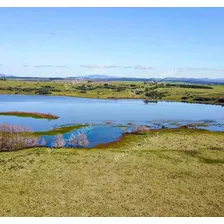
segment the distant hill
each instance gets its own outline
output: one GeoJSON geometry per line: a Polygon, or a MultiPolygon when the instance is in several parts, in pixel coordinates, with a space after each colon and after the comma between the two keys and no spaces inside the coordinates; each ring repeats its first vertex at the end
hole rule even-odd
{"type": "Polygon", "coordinates": [[[224,78],[211,79],[207,78],[184,78],[186,77],[180,78],[171,77],[167,77],[163,79],[160,79],[160,81],[167,82],[181,82],[190,83],[209,84],[224,84],[224,78]]]}
{"type": "Polygon", "coordinates": [[[127,77],[117,77],[104,75],[94,74],[85,76],[71,77],[64,78],[56,77],[29,77],[9,76],[4,74],[0,74],[0,77],[3,78],[10,79],[25,80],[36,81],[34,80],[43,81],[47,81],[62,80],[66,80],[85,79],[95,81],[137,81],[148,82],[152,81],[163,82],[182,82],[196,84],[224,84],[224,78],[218,78],[214,79],[206,78],[191,78],[183,77],[179,78],[175,77],[157,78],[147,78],[127,77]]]}
{"type": "Polygon", "coordinates": [[[145,78],[127,77],[117,77],[102,75],[88,75],[90,76],[85,76],[83,77],[91,80],[112,81],[148,81],[167,82],[181,82],[199,84],[224,84],[224,78],[211,79],[207,78],[188,78],[184,77],[180,78],[173,77],[159,78],[145,78]]]}
{"type": "Polygon", "coordinates": [[[92,75],[84,76],[85,78],[90,79],[111,79],[120,78],[118,77],[109,76],[105,75],[100,75],[94,74],[92,75]]]}
{"type": "Polygon", "coordinates": [[[3,74],[0,74],[0,77],[9,78],[16,78],[16,76],[11,76],[3,74]]]}

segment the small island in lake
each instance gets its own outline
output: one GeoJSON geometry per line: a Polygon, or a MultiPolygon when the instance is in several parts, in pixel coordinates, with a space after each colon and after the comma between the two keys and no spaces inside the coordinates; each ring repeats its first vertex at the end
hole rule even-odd
{"type": "Polygon", "coordinates": [[[16,111],[12,112],[0,112],[0,115],[12,116],[25,117],[29,117],[39,119],[58,119],[59,117],[55,115],[49,114],[51,113],[46,114],[44,113],[30,112],[21,112],[16,111]]]}

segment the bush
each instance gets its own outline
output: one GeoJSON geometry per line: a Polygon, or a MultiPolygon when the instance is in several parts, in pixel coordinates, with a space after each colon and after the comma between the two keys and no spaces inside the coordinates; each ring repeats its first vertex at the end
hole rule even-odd
{"type": "Polygon", "coordinates": [[[156,91],[153,91],[145,93],[145,96],[151,98],[155,98],[153,99],[159,98],[160,99],[166,95],[164,93],[160,93],[156,91]]]}
{"type": "Polygon", "coordinates": [[[173,84],[167,83],[166,86],[163,87],[173,87],[188,88],[203,89],[214,89],[210,86],[201,85],[191,84],[173,84]]]}
{"type": "Polygon", "coordinates": [[[184,96],[180,98],[183,100],[186,100],[190,98],[191,97],[184,96]]]}
{"type": "Polygon", "coordinates": [[[43,95],[47,95],[51,94],[51,91],[48,89],[43,89],[45,88],[41,89],[40,89],[35,92],[35,94],[43,95]]]}
{"type": "Polygon", "coordinates": [[[147,131],[149,130],[149,128],[145,126],[135,126],[133,131],[131,132],[135,133],[147,131]]]}
{"type": "Polygon", "coordinates": [[[216,98],[202,97],[195,97],[194,100],[197,101],[211,101],[216,100],[216,98]]]}
{"type": "Polygon", "coordinates": [[[0,151],[13,151],[21,149],[33,147],[38,145],[38,137],[34,136],[30,129],[16,125],[2,124],[0,126],[0,151]]]}
{"type": "Polygon", "coordinates": [[[224,103],[224,98],[220,98],[219,97],[218,102],[223,103],[224,103]]]}

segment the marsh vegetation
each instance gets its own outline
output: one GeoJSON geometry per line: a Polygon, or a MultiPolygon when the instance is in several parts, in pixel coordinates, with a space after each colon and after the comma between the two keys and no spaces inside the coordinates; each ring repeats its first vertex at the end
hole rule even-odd
{"type": "Polygon", "coordinates": [[[0,112],[0,115],[10,116],[25,117],[29,117],[39,119],[58,119],[59,117],[55,115],[53,115],[49,113],[46,114],[46,113],[29,112],[25,112],[13,111],[13,112],[9,111],[10,112],[0,112]]]}

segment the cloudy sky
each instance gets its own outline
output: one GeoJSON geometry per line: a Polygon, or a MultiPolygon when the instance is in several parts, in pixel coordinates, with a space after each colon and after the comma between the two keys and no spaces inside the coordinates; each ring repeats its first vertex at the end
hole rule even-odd
{"type": "Polygon", "coordinates": [[[57,77],[80,76],[91,74],[103,74],[112,76],[133,77],[197,77],[224,78],[224,8],[97,8],[0,8],[0,74],[24,76],[42,76],[57,77]]]}

